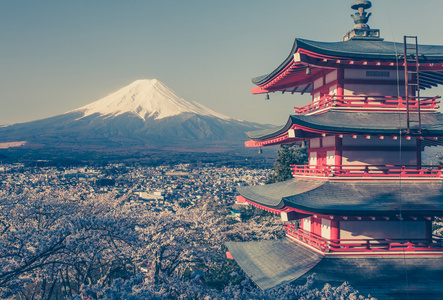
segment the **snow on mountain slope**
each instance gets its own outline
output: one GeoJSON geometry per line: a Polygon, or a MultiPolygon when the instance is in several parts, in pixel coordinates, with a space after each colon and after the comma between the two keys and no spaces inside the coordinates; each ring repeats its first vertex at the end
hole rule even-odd
{"type": "Polygon", "coordinates": [[[175,94],[174,92],[161,82],[155,79],[138,80],[99,100],[69,112],[84,112],[84,117],[97,113],[103,116],[117,116],[126,113],[132,113],[144,120],[152,117],[156,120],[177,115],[184,113],[194,113],[199,115],[216,117],[225,120],[234,120],[234,119],[216,112],[196,102],[191,103],[175,94]]]}
{"type": "Polygon", "coordinates": [[[51,156],[76,151],[100,151],[114,153],[114,150],[123,153],[152,150],[158,151],[163,150],[208,152],[239,151],[244,151],[244,142],[247,138],[244,132],[268,128],[270,126],[235,119],[215,112],[197,103],[191,103],[178,96],[158,80],[138,80],[100,100],[69,112],[48,118],[24,123],[20,123],[0,128],[0,142],[10,145],[18,145],[26,151],[48,151],[51,156]]]}

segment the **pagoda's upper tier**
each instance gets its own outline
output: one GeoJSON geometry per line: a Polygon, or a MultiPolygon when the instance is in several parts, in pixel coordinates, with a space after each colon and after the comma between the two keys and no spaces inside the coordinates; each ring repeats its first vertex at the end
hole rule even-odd
{"type": "MultiPolygon", "coordinates": [[[[403,44],[386,41],[374,40],[353,40],[338,42],[321,42],[302,39],[296,39],[291,51],[286,59],[274,70],[268,74],[253,78],[252,81],[261,91],[253,89],[253,93],[260,93],[279,90],[280,85],[282,86],[286,83],[296,86],[310,81],[318,75],[318,71],[334,68],[361,68],[392,69],[403,65],[403,44]],[[313,71],[305,72],[308,67],[313,71]]],[[[420,71],[432,71],[443,72],[443,46],[429,45],[419,45],[418,48],[420,67],[420,71]]]]}
{"type": "MultiPolygon", "coordinates": [[[[306,132],[311,132],[332,134],[383,135],[389,136],[398,134],[400,128],[406,127],[406,118],[405,114],[392,113],[362,112],[330,111],[324,113],[312,115],[291,115],[285,125],[257,131],[245,132],[251,140],[259,141],[268,140],[285,134],[291,129],[300,129],[306,132]]],[[[443,137],[443,114],[436,112],[430,113],[422,114],[422,137],[443,137]]],[[[306,138],[302,136],[299,138],[306,138]]]]}
{"type": "MultiPolygon", "coordinates": [[[[244,144],[248,147],[259,147],[300,141],[324,135],[347,135],[351,136],[358,135],[364,136],[368,138],[371,136],[380,137],[388,136],[398,138],[399,132],[399,128],[406,128],[406,115],[397,113],[361,112],[335,111],[328,111],[324,113],[312,115],[291,115],[285,125],[257,131],[246,132],[247,136],[251,139],[244,144]]],[[[422,139],[422,146],[442,145],[443,131],[443,114],[435,112],[431,113],[422,114],[421,125],[421,134],[412,134],[404,137],[410,138],[414,136],[422,139]]],[[[416,131],[418,125],[414,124],[411,129],[416,131]]]]}

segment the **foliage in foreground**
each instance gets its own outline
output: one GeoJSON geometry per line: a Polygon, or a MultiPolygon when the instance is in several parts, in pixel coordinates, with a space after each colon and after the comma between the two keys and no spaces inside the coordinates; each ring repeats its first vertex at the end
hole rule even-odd
{"type": "Polygon", "coordinates": [[[213,205],[210,201],[203,200],[199,205],[186,208],[174,206],[174,211],[155,212],[130,205],[126,196],[118,197],[111,194],[101,194],[88,197],[80,197],[75,189],[63,190],[55,189],[42,192],[26,191],[20,194],[0,193],[0,298],[7,299],[117,299],[342,299],[363,299],[347,284],[334,288],[327,285],[320,291],[312,288],[313,278],[309,279],[305,286],[286,286],[274,291],[264,292],[259,289],[243,274],[234,261],[226,259],[224,242],[230,240],[256,240],[277,238],[281,236],[281,223],[263,214],[252,214],[246,224],[233,222],[225,217],[222,207],[213,205]]]}
{"type": "Polygon", "coordinates": [[[285,145],[281,145],[279,152],[278,150],[277,158],[274,165],[272,172],[268,178],[267,183],[273,183],[287,180],[292,178],[292,174],[291,165],[306,165],[308,162],[308,157],[307,148],[303,146],[303,147],[285,145]]]}
{"type": "MultiPolygon", "coordinates": [[[[154,284],[149,278],[138,276],[134,277],[129,281],[116,280],[111,286],[104,288],[100,286],[86,288],[82,294],[92,296],[100,295],[99,298],[108,300],[127,299],[133,300],[140,299],[229,299],[237,300],[258,299],[292,300],[290,299],[311,299],[326,300],[330,299],[369,300],[376,300],[373,298],[367,298],[362,296],[346,282],[340,286],[335,288],[327,284],[320,290],[312,287],[315,280],[313,274],[307,279],[307,283],[301,286],[287,285],[278,289],[265,292],[255,287],[250,279],[246,278],[238,285],[230,284],[221,291],[205,288],[199,277],[188,281],[179,280],[175,277],[164,277],[161,283],[154,284]]],[[[81,296],[72,297],[77,300],[82,300],[81,296]]]]}

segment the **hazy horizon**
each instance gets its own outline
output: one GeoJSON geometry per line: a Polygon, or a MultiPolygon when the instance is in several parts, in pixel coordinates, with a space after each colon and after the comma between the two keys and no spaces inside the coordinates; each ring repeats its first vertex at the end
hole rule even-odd
{"type": "MultiPolygon", "coordinates": [[[[251,95],[252,84],[250,78],[269,73],[287,57],[295,37],[323,41],[341,41],[342,35],[353,27],[351,1],[297,1],[281,0],[261,2],[228,0],[215,2],[199,0],[179,1],[86,1],[64,2],[52,1],[5,1],[0,4],[0,23],[2,28],[0,99],[0,124],[24,122],[50,117],[78,108],[97,100],[138,79],[157,78],[187,101],[195,101],[217,112],[235,118],[259,123],[284,124],[293,107],[305,104],[311,96],[271,94],[271,101],[265,101],[263,95],[251,95]]],[[[401,42],[404,35],[417,35],[420,44],[443,44],[443,37],[436,34],[443,24],[440,14],[443,2],[435,0],[423,2],[407,2],[399,0],[374,1],[369,26],[380,29],[383,39],[401,42]]],[[[440,87],[426,93],[432,95],[442,94],[440,87]]]]}

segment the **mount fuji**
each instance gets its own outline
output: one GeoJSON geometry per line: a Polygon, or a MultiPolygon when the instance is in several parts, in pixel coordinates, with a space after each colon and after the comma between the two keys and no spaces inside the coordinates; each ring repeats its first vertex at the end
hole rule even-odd
{"type": "Polygon", "coordinates": [[[0,127],[0,147],[5,148],[12,147],[48,149],[56,150],[115,151],[166,150],[189,151],[226,151],[243,148],[246,137],[244,131],[265,129],[270,126],[234,119],[216,112],[196,102],[189,102],[177,95],[163,83],[155,79],[146,79],[136,81],[101,99],[79,108],[60,115],[40,120],[0,127]]]}
{"type": "Polygon", "coordinates": [[[73,112],[83,112],[85,117],[98,113],[103,116],[114,117],[127,113],[137,116],[145,121],[151,118],[157,120],[185,113],[191,113],[204,116],[210,116],[225,120],[232,120],[232,119],[209,109],[200,104],[195,102],[191,103],[176,95],[174,92],[161,82],[155,79],[147,79],[143,80],[138,80],[99,100],[72,111],[73,112]]]}

